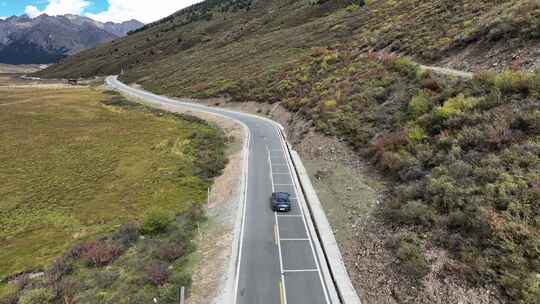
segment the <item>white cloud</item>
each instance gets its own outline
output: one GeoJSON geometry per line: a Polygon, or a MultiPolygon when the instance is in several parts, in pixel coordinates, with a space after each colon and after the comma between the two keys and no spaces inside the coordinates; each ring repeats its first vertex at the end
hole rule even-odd
{"type": "Polygon", "coordinates": [[[97,14],[85,13],[86,16],[102,22],[112,21],[115,22],[120,22],[135,19],[145,23],[149,23],[168,16],[181,9],[203,0],[108,0],[109,6],[108,10],[97,14]]]}
{"type": "Polygon", "coordinates": [[[6,17],[0,16],[0,20],[4,20],[8,18],[9,17],[6,17]]]}
{"type": "Polygon", "coordinates": [[[79,15],[83,13],[85,9],[89,7],[92,3],[88,1],[82,0],[49,0],[47,5],[43,11],[41,11],[35,6],[30,5],[25,7],[25,12],[29,17],[34,18],[42,14],[45,14],[53,16],[59,15],[72,14],[79,15]]]}

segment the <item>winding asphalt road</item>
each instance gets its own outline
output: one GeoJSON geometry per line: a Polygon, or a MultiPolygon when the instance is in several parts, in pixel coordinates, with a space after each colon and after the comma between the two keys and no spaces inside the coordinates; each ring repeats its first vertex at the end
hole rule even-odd
{"type": "Polygon", "coordinates": [[[114,77],[108,77],[106,84],[126,94],[143,99],[145,103],[169,110],[185,110],[205,112],[232,119],[241,123],[249,134],[247,173],[245,180],[245,196],[234,290],[234,302],[240,304],[310,304],[331,303],[329,293],[334,286],[326,286],[328,281],[321,269],[326,263],[316,250],[319,240],[308,228],[311,220],[300,190],[297,176],[291,165],[289,151],[280,126],[270,120],[252,115],[180,101],[160,96],[124,85],[114,77]],[[292,210],[288,213],[276,213],[271,210],[269,200],[271,193],[277,191],[289,192],[293,198],[292,210]]]}

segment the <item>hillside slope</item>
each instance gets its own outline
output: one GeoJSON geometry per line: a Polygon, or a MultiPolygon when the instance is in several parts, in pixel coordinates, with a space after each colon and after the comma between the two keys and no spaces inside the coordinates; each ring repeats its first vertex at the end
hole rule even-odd
{"type": "Polygon", "coordinates": [[[436,276],[446,284],[447,277],[454,276],[463,284],[499,286],[501,302],[536,303],[540,302],[540,149],[540,74],[529,71],[540,68],[540,4],[537,0],[463,1],[438,0],[318,1],[297,0],[239,1],[213,0],[191,7],[115,42],[80,53],[37,74],[46,77],[70,77],[125,73],[122,78],[158,93],[186,97],[226,97],[236,101],[278,102],[289,111],[311,122],[314,130],[346,142],[386,178],[390,186],[381,205],[380,216],[389,228],[407,230],[386,243],[394,253],[398,271],[404,273],[403,284],[420,283],[418,289],[410,287],[411,297],[394,301],[414,303],[423,278],[434,268],[426,252],[436,247],[453,259],[441,267],[436,276]],[[480,71],[491,69],[498,71],[478,73],[472,80],[437,76],[390,52],[410,57],[417,62],[480,71]]]}
{"type": "Polygon", "coordinates": [[[503,1],[442,1],[415,0],[397,1],[372,1],[359,8],[349,4],[352,0],[327,0],[320,4],[310,5],[308,0],[239,1],[213,0],[179,12],[128,37],[69,58],[60,64],[45,71],[40,75],[54,77],[118,74],[124,68],[127,80],[136,80],[147,86],[170,94],[183,95],[192,92],[200,92],[205,86],[218,87],[227,80],[250,79],[255,76],[259,77],[287,62],[300,57],[315,46],[341,45],[345,42],[357,51],[384,49],[411,56],[424,63],[448,62],[452,58],[461,59],[462,54],[471,54],[467,60],[457,60],[457,66],[466,63],[471,68],[497,63],[497,68],[509,66],[516,57],[524,67],[538,67],[538,48],[540,8],[535,0],[503,1]]]}

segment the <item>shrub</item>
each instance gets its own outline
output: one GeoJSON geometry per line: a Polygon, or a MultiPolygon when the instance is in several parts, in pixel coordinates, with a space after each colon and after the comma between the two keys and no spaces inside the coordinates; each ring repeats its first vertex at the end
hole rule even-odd
{"type": "Polygon", "coordinates": [[[323,113],[328,112],[334,112],[337,108],[337,101],[333,99],[328,100],[324,101],[322,107],[323,113]]]}
{"type": "Polygon", "coordinates": [[[399,59],[398,55],[394,53],[385,52],[380,55],[382,61],[384,65],[389,66],[393,66],[394,63],[399,59]]]}
{"type": "Polygon", "coordinates": [[[352,12],[358,9],[359,7],[359,5],[353,2],[354,3],[349,4],[346,8],[347,13],[348,12],[352,12]]]}
{"type": "Polygon", "coordinates": [[[479,104],[479,99],[474,97],[465,97],[464,94],[459,94],[457,97],[451,98],[446,101],[442,107],[437,107],[435,110],[435,116],[440,119],[445,120],[453,116],[458,116],[462,115],[467,111],[475,108],[479,104]]]}
{"type": "MultiPolygon", "coordinates": [[[[421,86],[426,89],[436,92],[441,90],[441,89],[438,82],[430,76],[428,77],[427,77],[421,81],[421,86]]],[[[428,75],[430,75],[429,73],[428,75]]]]}
{"type": "Polygon", "coordinates": [[[532,75],[524,72],[508,70],[496,76],[494,83],[496,88],[505,93],[523,93],[528,91],[531,85],[531,79],[532,75]]]}
{"type": "Polygon", "coordinates": [[[114,271],[114,269],[109,269],[105,268],[104,270],[98,271],[94,274],[95,278],[96,284],[98,288],[106,289],[119,279],[120,275],[118,272],[114,271]]]}
{"type": "Polygon", "coordinates": [[[530,122],[526,120],[522,117],[517,117],[511,122],[510,127],[513,130],[518,130],[526,133],[527,132],[528,132],[531,126],[530,122]]]}
{"type": "Polygon", "coordinates": [[[140,231],[144,234],[149,234],[153,235],[165,232],[169,225],[173,220],[172,216],[167,212],[157,208],[153,208],[146,213],[144,217],[142,226],[140,231]]]}
{"type": "Polygon", "coordinates": [[[465,213],[460,210],[451,211],[448,217],[448,227],[452,229],[462,229],[467,230],[465,229],[469,226],[469,222],[468,217],[465,213]]]}
{"type": "Polygon", "coordinates": [[[158,262],[154,262],[145,268],[145,274],[144,276],[146,281],[147,281],[155,286],[160,286],[166,283],[168,279],[170,274],[167,265],[163,263],[158,262]]]}
{"type": "Polygon", "coordinates": [[[81,255],[81,259],[88,264],[96,267],[100,267],[108,265],[116,259],[121,255],[122,251],[121,247],[114,242],[110,240],[103,240],[99,241],[90,241],[83,245],[84,249],[81,255]]]}
{"type": "Polygon", "coordinates": [[[178,294],[178,292],[181,286],[173,284],[167,283],[166,283],[159,288],[159,298],[161,302],[166,303],[178,303],[179,292],[178,294]]]}
{"type": "Polygon", "coordinates": [[[409,113],[414,117],[412,118],[416,118],[428,112],[430,108],[430,103],[429,96],[424,91],[420,91],[417,95],[412,98],[409,104],[408,109],[409,107],[409,113]]]}
{"type": "Polygon", "coordinates": [[[401,57],[393,61],[391,65],[392,69],[397,72],[403,75],[407,76],[412,79],[416,79],[419,66],[415,63],[409,59],[401,57]]]}
{"type": "Polygon", "coordinates": [[[496,72],[490,71],[482,71],[484,72],[476,73],[473,77],[473,81],[478,84],[482,86],[491,87],[495,85],[495,80],[497,76],[496,72]]]}
{"type": "Polygon", "coordinates": [[[532,94],[532,97],[538,99],[540,98],[540,72],[538,72],[532,77],[531,82],[531,86],[530,90],[532,94]]]}
{"type": "Polygon", "coordinates": [[[132,244],[138,240],[139,236],[139,227],[136,222],[131,222],[121,226],[119,230],[113,235],[113,240],[115,240],[125,246],[128,246],[132,244]]]}
{"type": "Polygon", "coordinates": [[[333,64],[339,61],[339,55],[338,51],[330,50],[328,50],[325,54],[323,58],[323,63],[329,65],[333,64]]]}
{"type": "Polygon", "coordinates": [[[407,138],[403,132],[395,132],[393,133],[385,134],[377,136],[373,141],[372,148],[376,154],[381,154],[388,151],[395,151],[401,148],[407,144],[407,138]]]}
{"type": "MultiPolygon", "coordinates": [[[[77,283],[73,280],[63,280],[58,284],[56,284],[55,290],[58,298],[59,296],[63,301],[62,303],[68,304],[75,303],[74,298],[77,292],[77,283]]],[[[110,285],[106,286],[109,287],[110,285]]]]}
{"type": "Polygon", "coordinates": [[[504,286],[509,293],[510,297],[516,300],[516,303],[522,303],[526,304],[531,303],[537,303],[540,298],[540,279],[536,273],[517,275],[513,273],[506,273],[502,276],[501,281],[502,285],[504,286]]]}
{"type": "Polygon", "coordinates": [[[171,244],[166,244],[159,247],[157,251],[157,257],[161,260],[167,261],[168,262],[172,262],[174,261],[183,255],[184,251],[184,247],[179,243],[175,243],[171,244]]]}
{"type": "Polygon", "coordinates": [[[181,271],[183,272],[175,272],[175,273],[171,275],[170,280],[172,282],[176,285],[179,286],[183,286],[187,287],[191,286],[192,282],[192,277],[190,273],[186,271],[181,271]]]}
{"type": "Polygon", "coordinates": [[[405,273],[411,276],[416,279],[420,279],[429,273],[430,268],[426,259],[424,255],[422,246],[420,245],[418,240],[414,236],[406,235],[399,240],[398,248],[396,253],[399,260],[400,265],[405,273]]]}
{"type": "Polygon", "coordinates": [[[49,269],[47,270],[46,275],[48,280],[51,285],[60,281],[64,275],[71,273],[73,269],[72,265],[69,262],[67,257],[66,256],[62,256],[62,257],[57,258],[49,269]]]}
{"type": "Polygon", "coordinates": [[[278,83],[276,88],[279,94],[283,96],[287,96],[289,93],[289,92],[293,90],[295,86],[296,85],[287,79],[284,79],[279,82],[278,83]]]}
{"type": "Polygon", "coordinates": [[[44,288],[37,288],[39,289],[34,289],[29,291],[22,296],[19,301],[20,304],[44,304],[53,303],[54,297],[53,293],[51,290],[44,288]]]}
{"type": "Polygon", "coordinates": [[[379,163],[382,169],[384,170],[388,170],[392,172],[397,172],[403,168],[404,166],[401,155],[399,153],[393,152],[385,152],[381,155],[379,163]]]}
{"type": "Polygon", "coordinates": [[[409,127],[407,134],[408,139],[411,143],[415,144],[424,140],[427,136],[423,128],[419,126],[414,126],[410,128],[409,127]]]}
{"type": "Polygon", "coordinates": [[[392,209],[387,211],[387,215],[395,222],[406,224],[412,224],[428,226],[436,222],[436,214],[431,208],[420,201],[411,201],[406,204],[402,206],[398,209],[392,209]]]}
{"type": "Polygon", "coordinates": [[[189,220],[194,223],[197,222],[202,221],[206,219],[206,216],[205,211],[203,206],[199,205],[193,205],[189,210],[187,215],[189,220]]]}

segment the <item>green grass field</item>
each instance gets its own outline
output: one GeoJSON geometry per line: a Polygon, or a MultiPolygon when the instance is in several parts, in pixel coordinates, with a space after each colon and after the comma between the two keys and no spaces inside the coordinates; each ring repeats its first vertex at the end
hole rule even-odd
{"type": "MultiPolygon", "coordinates": [[[[180,214],[205,201],[207,187],[211,181],[203,175],[206,162],[218,161],[209,157],[200,157],[217,151],[209,142],[223,142],[215,139],[221,136],[218,130],[200,121],[155,112],[133,104],[125,104],[121,107],[105,105],[119,98],[96,89],[31,90],[27,89],[0,89],[0,249],[0,279],[28,271],[42,270],[58,256],[77,243],[113,231],[131,219],[137,219],[152,206],[180,214]]],[[[206,166],[220,168],[212,163],[206,166]]]]}

